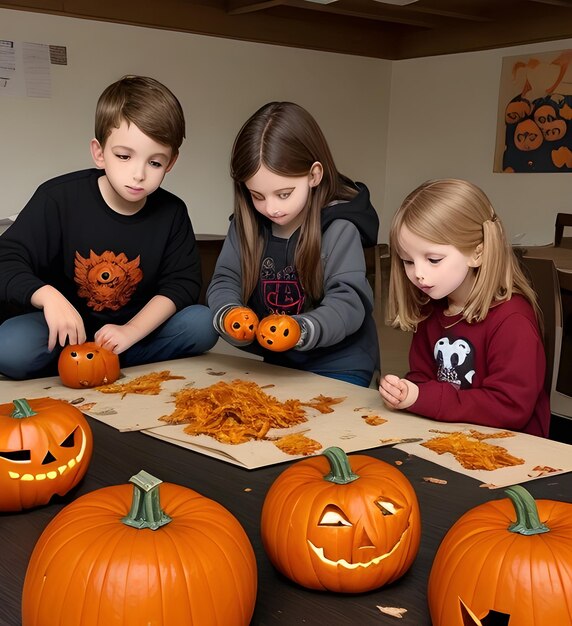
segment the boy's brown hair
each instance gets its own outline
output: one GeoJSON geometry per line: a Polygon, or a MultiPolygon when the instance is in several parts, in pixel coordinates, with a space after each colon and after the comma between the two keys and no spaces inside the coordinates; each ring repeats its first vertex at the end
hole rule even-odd
{"type": "Polygon", "coordinates": [[[95,116],[95,137],[102,147],[112,130],[119,127],[123,120],[134,124],[145,134],[152,139],[171,148],[173,158],[177,155],[185,135],[185,121],[182,108],[178,100],[170,90],[155,79],[142,76],[126,75],[105,89],[98,100],[95,116]]]}

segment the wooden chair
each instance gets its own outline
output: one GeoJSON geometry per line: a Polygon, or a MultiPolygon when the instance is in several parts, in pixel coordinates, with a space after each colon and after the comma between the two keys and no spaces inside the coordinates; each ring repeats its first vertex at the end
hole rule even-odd
{"type": "Polygon", "coordinates": [[[545,386],[546,392],[550,397],[553,387],[553,382],[558,372],[559,356],[557,345],[558,337],[561,333],[562,317],[557,272],[552,260],[527,257],[521,257],[520,262],[537,295],[539,306],[542,312],[544,330],[543,337],[547,363],[545,379],[545,386]]]}
{"type": "Polygon", "coordinates": [[[540,308],[543,315],[546,362],[545,389],[549,396],[552,416],[550,434],[551,439],[572,443],[572,327],[572,320],[563,319],[562,298],[568,297],[566,287],[572,276],[568,273],[557,271],[551,259],[523,257],[520,260],[524,270],[537,294],[540,308]]]}
{"type": "Polygon", "coordinates": [[[564,247],[572,247],[572,237],[563,237],[565,227],[572,227],[572,214],[568,213],[558,213],[556,217],[555,228],[555,238],[554,245],[557,247],[561,246],[564,247]]]}

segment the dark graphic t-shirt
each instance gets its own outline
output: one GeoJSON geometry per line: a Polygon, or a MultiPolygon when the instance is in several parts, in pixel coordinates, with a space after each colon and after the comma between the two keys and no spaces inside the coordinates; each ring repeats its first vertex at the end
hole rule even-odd
{"type": "Polygon", "coordinates": [[[260,278],[258,291],[254,296],[256,301],[255,310],[264,316],[272,314],[284,314],[293,315],[300,314],[303,310],[305,298],[300,281],[293,263],[288,261],[287,254],[289,245],[294,245],[288,240],[271,237],[261,264],[260,278]]]}

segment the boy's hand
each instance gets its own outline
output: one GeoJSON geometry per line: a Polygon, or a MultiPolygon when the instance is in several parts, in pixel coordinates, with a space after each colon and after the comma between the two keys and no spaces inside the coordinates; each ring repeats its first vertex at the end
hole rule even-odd
{"type": "Polygon", "coordinates": [[[238,342],[238,345],[246,345],[253,342],[259,322],[257,315],[249,307],[232,307],[225,315],[223,321],[223,330],[232,340],[238,342]]]}
{"type": "Polygon", "coordinates": [[[122,325],[106,324],[97,331],[94,336],[95,342],[100,346],[116,354],[120,354],[136,343],[140,338],[140,333],[128,324],[122,325]]]}
{"type": "Polygon", "coordinates": [[[66,343],[66,339],[71,345],[84,344],[86,337],[84,323],[79,313],[65,297],[56,289],[48,284],[33,292],[31,303],[36,307],[42,309],[49,330],[48,349],[51,353],[57,343],[63,347],[66,343]]]}
{"type": "Polygon", "coordinates": [[[417,385],[405,379],[401,379],[397,376],[389,374],[383,377],[380,382],[379,391],[385,403],[389,408],[398,409],[405,409],[411,406],[417,399],[419,393],[419,389],[417,385]]]}

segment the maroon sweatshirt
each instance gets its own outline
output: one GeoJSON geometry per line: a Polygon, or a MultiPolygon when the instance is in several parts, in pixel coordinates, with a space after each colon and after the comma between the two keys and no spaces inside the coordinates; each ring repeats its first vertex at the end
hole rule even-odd
{"type": "Polygon", "coordinates": [[[549,399],[544,389],[546,361],[542,340],[532,306],[523,296],[515,295],[512,299],[490,308],[485,321],[469,324],[459,315],[450,317],[443,314],[444,302],[433,302],[430,316],[420,323],[412,341],[409,358],[410,371],[405,377],[419,386],[419,398],[408,410],[419,415],[445,422],[462,422],[523,432],[544,437],[548,436],[550,417],[549,399]]]}

